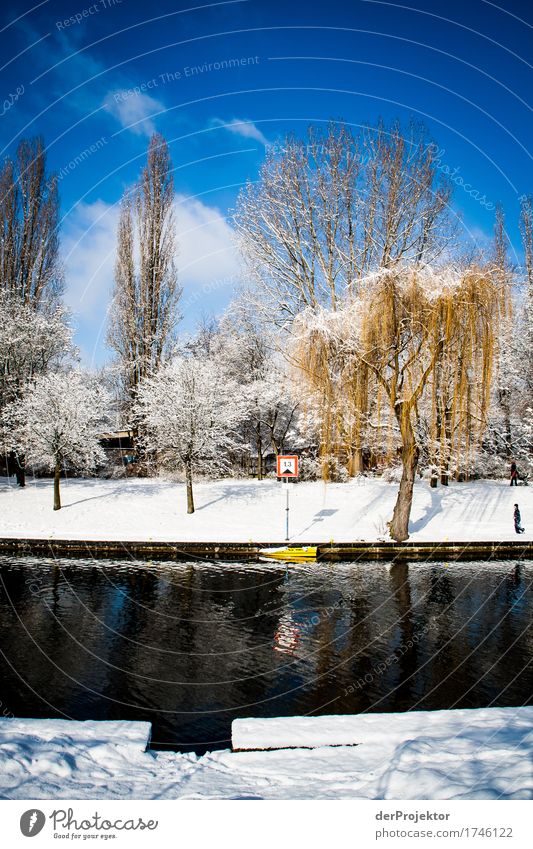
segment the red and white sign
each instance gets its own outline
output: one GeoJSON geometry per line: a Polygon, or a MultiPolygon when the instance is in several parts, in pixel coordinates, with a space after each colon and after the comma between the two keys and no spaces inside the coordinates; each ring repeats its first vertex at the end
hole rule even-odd
{"type": "Polygon", "coordinates": [[[277,477],[282,478],[298,478],[298,455],[277,455],[277,477]]]}

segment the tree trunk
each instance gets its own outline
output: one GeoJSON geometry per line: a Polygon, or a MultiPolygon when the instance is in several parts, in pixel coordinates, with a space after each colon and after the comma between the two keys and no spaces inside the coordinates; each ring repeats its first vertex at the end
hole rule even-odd
{"type": "Polygon", "coordinates": [[[190,463],[186,463],[186,481],[187,503],[187,513],[191,514],[195,512],[193,496],[192,479],[192,468],[190,463]]]}
{"type": "Polygon", "coordinates": [[[145,444],[145,431],[144,422],[140,416],[136,416],[133,420],[132,434],[133,452],[136,459],[136,475],[139,477],[147,477],[149,474],[148,464],[149,460],[145,444]]]}
{"type": "Polygon", "coordinates": [[[262,472],[262,448],[261,429],[261,425],[258,421],[256,432],[256,438],[257,460],[257,479],[261,481],[263,477],[262,472]]]}
{"type": "Polygon", "coordinates": [[[504,389],[500,391],[500,404],[503,412],[505,433],[506,437],[505,452],[506,459],[510,461],[512,454],[512,443],[511,420],[509,394],[509,390],[504,389]]]}
{"type": "Polygon", "coordinates": [[[452,444],[452,420],[451,415],[452,413],[450,403],[446,404],[444,419],[444,450],[441,459],[440,480],[442,485],[448,486],[450,474],[451,446],[452,444]]]}
{"type": "Polygon", "coordinates": [[[18,486],[23,487],[25,486],[25,464],[24,457],[20,457],[16,454],[14,458],[15,470],[15,474],[18,486]]]}
{"type": "Polygon", "coordinates": [[[413,489],[419,455],[419,450],[411,422],[409,413],[402,413],[401,407],[397,413],[397,417],[402,437],[401,457],[402,461],[402,476],[392,519],[390,523],[390,534],[395,541],[400,542],[407,540],[409,536],[408,528],[413,496],[413,489]]]}
{"type": "Polygon", "coordinates": [[[54,472],[54,511],[61,509],[60,490],[60,478],[61,466],[60,461],[56,459],[56,462],[54,472]]]}
{"type": "Polygon", "coordinates": [[[351,477],[354,477],[358,475],[363,473],[364,466],[363,461],[363,452],[362,448],[354,448],[350,455],[348,463],[348,472],[351,477]]]}

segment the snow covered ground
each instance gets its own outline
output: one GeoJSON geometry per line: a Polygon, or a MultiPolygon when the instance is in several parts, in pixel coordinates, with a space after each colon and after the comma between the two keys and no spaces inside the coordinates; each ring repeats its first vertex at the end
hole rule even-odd
{"type": "Polygon", "coordinates": [[[201,756],[145,750],[150,726],[146,723],[0,719],[0,797],[7,799],[148,799],[533,799],[533,707],[521,707],[312,718],[304,717],[279,720],[248,720],[235,733],[234,746],[246,736],[246,745],[253,745],[254,723],[257,723],[257,743],[281,742],[312,746],[342,737],[358,744],[265,751],[218,751],[201,756]]]}
{"type": "MultiPolygon", "coordinates": [[[[203,541],[279,541],[285,538],[285,486],[273,480],[225,480],[195,484],[196,513],[187,516],[184,485],[156,479],[128,479],[120,480],[76,479],[61,481],[63,509],[53,512],[52,480],[29,481],[24,489],[17,488],[13,479],[0,478],[0,535],[6,537],[45,537],[93,539],[203,541]]],[[[533,487],[510,487],[506,481],[475,481],[431,489],[426,481],[418,481],[415,486],[410,540],[533,540],[533,487]],[[519,502],[525,533],[518,538],[513,527],[513,505],[519,502]]],[[[290,486],[290,534],[293,541],[341,542],[384,538],[397,493],[397,485],[373,478],[360,477],[347,484],[300,483],[290,486]]]]}

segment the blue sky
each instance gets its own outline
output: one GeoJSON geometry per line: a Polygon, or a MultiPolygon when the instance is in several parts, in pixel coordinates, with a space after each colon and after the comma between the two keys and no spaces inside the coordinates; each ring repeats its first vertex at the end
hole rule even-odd
{"type": "Polygon", "coordinates": [[[2,156],[13,151],[21,137],[43,134],[51,168],[59,172],[62,204],[62,249],[67,281],[66,299],[72,309],[85,361],[100,364],[109,356],[104,344],[106,317],[110,299],[116,219],[121,194],[137,179],[150,133],[157,129],[169,139],[175,172],[184,330],[192,328],[200,316],[218,312],[231,297],[240,270],[232,241],[231,214],[240,185],[247,179],[256,179],[267,144],[276,144],[288,130],[303,134],[308,124],[336,118],[354,124],[414,116],[424,121],[440,149],[439,161],[469,186],[456,188],[454,205],[462,220],[466,238],[482,244],[491,236],[495,203],[501,201],[506,209],[509,237],[520,261],[518,226],[519,196],[533,192],[530,144],[533,126],[530,97],[533,54],[533,11],[520,0],[501,0],[502,5],[482,0],[410,0],[415,6],[369,0],[332,0],[324,4],[254,0],[219,3],[120,0],[44,0],[33,5],[26,0],[4,4],[0,16],[2,91],[0,138],[2,156]]]}

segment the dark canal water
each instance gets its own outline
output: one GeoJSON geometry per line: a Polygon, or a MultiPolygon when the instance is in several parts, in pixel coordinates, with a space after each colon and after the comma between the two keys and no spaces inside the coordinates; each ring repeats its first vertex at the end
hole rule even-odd
{"type": "Polygon", "coordinates": [[[80,719],[140,719],[152,722],[154,745],[199,752],[229,746],[231,722],[235,717],[394,711],[533,704],[533,562],[389,565],[370,563],[296,566],[235,564],[129,565],[111,562],[0,558],[0,711],[23,717],[58,717],[80,719]]]}

